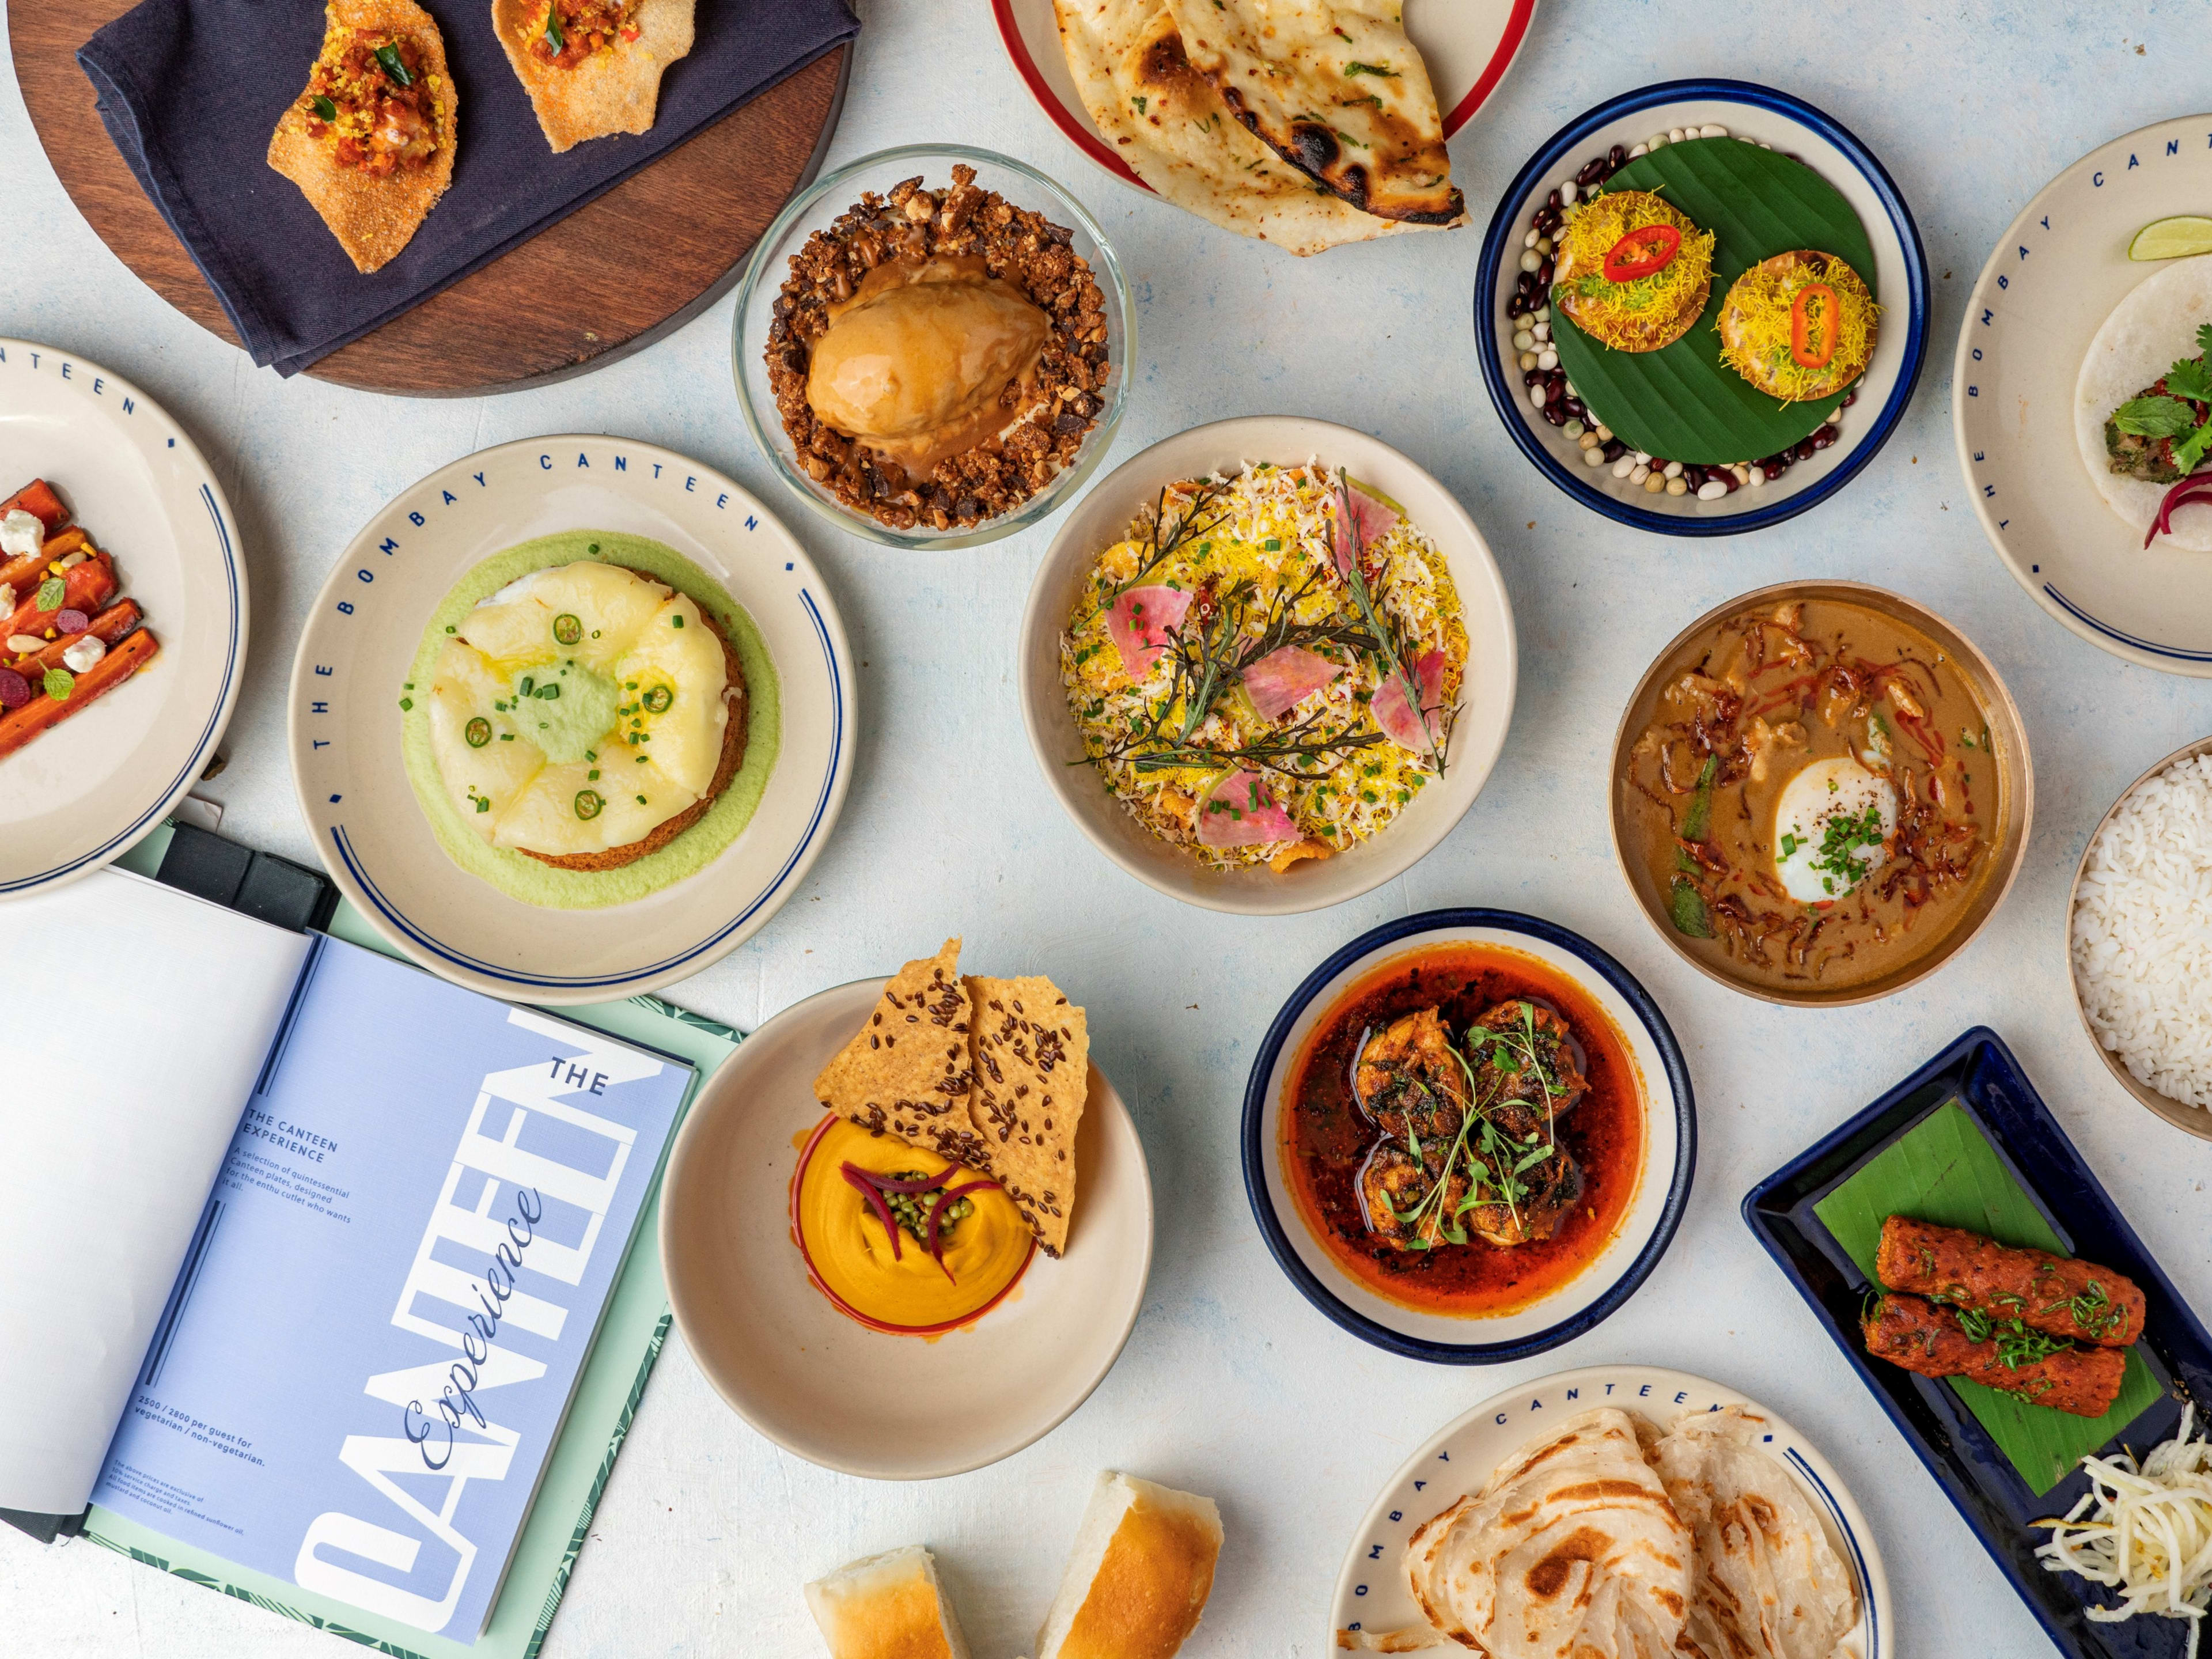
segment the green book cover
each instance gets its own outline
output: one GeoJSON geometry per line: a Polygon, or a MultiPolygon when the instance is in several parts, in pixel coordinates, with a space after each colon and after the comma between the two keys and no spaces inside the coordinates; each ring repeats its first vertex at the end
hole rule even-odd
{"type": "MultiPolygon", "coordinates": [[[[671,1323],[656,1243],[659,1210],[659,1170],[654,1182],[514,1555],[489,1625],[473,1644],[430,1635],[188,1547],[100,1506],[93,1505],[84,1522],[84,1537],[146,1565],[402,1659],[536,1659],[671,1323]]],[[[602,1005],[558,1009],[559,1016],[678,1056],[693,1063],[697,1073],[684,1107],[736,1045],[739,1035],[728,1027],[645,996],[602,1005]]],[[[328,931],[337,938],[398,957],[352,906],[342,902],[328,931]]],[[[118,861],[118,866],[153,877],[170,836],[164,828],[118,861]]]]}

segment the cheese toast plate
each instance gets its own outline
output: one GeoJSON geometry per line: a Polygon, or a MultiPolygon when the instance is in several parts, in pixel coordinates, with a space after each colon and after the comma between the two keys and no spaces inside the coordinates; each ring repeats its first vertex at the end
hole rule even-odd
{"type": "Polygon", "coordinates": [[[112,555],[120,596],[137,604],[157,650],[144,667],[0,760],[0,900],[64,884],[106,864],[159,824],[216,757],[245,665],[248,623],[247,577],[230,507],[207,461],[175,420],[143,392],[100,365],[37,342],[0,337],[0,446],[9,471],[0,482],[0,499],[43,477],[99,548],[112,555]]]}
{"type": "Polygon", "coordinates": [[[927,1336],[888,1334],[845,1315],[812,1279],[792,1226],[791,1187],[825,1112],[811,1087],[817,1073],[865,1024],[886,981],[869,979],[823,990],[786,1009],[757,1030],[702,1088],[671,1152],[660,1219],[659,1247],[675,1321],[696,1364],[725,1401],[757,1431],[801,1458],[842,1472],[876,1480],[932,1480],[982,1468],[1033,1443],[1077,1409],[1116,1363],[1143,1301],[1153,1243],[1152,1194],[1143,1146],[1126,1107],[1095,1062],[1075,1141],[1077,1182],[1066,1248],[1058,1260],[1036,1251],[1010,1291],[959,1328],[927,1336]]]}
{"type": "MultiPolygon", "coordinates": [[[[651,444],[601,434],[521,440],[460,459],[406,489],[379,511],[337,560],[312,609],[294,659],[289,690],[289,745],[298,802],[331,878],[386,939],[421,966],[485,994],[557,1006],[641,994],[700,971],[758,931],[797,888],[829,836],[846,793],[852,764],[855,687],[848,647],[835,603],[802,546],[755,496],[713,468],[651,444]],[[647,538],[681,556],[755,630],[762,684],[747,685],[748,756],[774,757],[744,827],[700,869],[623,902],[535,903],[456,861],[410,780],[401,708],[426,629],[454,586],[483,562],[537,538],[584,531],[647,538]]],[[[668,843],[672,854],[714,823],[712,814],[668,843]]]]}
{"type": "MultiPolygon", "coordinates": [[[[1890,1587],[1872,1532],[1852,1495],[1821,1453],[1778,1416],[1724,1384],[1668,1369],[1621,1364],[1591,1367],[1553,1375],[1497,1394],[1445,1426],[1408,1458],[1374,1503],[1356,1533],[1337,1580],[1324,1651],[1366,1647],[1403,1652],[1377,1639],[1386,1632],[1428,1632],[1404,1574],[1404,1547],[1415,1528],[1483,1484],[1495,1468],[1538,1435],[1583,1412],[1609,1406],[1641,1416],[1665,1432],[1686,1418],[1735,1406],[1765,1419],[1759,1446],[1782,1464],[1819,1516],[1829,1543],[1850,1571],[1857,1598],[1859,1620],[1833,1650],[1834,1659],[1887,1659],[1895,1650],[1890,1587]]],[[[1439,1634],[1431,1639],[1443,1652],[1459,1650],[1439,1634]]]]}
{"type": "MultiPolygon", "coordinates": [[[[1526,36],[1536,0],[1411,0],[1406,28],[1428,68],[1447,140],[1466,125],[1501,82],[1526,36]]],[[[1000,37],[1013,66],[1043,112],[1089,161],[1132,189],[1152,192],[1100,136],[1085,107],[1066,60],[1053,0],[991,0],[1000,37]]]]}

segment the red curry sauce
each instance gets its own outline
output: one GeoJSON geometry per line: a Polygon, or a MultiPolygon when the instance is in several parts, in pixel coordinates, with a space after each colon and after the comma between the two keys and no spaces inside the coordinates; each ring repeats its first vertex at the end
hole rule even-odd
{"type": "Polygon", "coordinates": [[[1418,950],[1393,959],[1349,988],[1317,1024],[1295,1066],[1280,1123],[1285,1174],[1309,1231],[1350,1276],[1382,1297],[1421,1312],[1459,1316],[1498,1316],[1520,1310],[1569,1282],[1601,1253],[1622,1224],[1638,1189],[1644,1156],[1645,1127],[1640,1075],[1611,1018],[1572,981],[1537,957],[1500,945],[1456,944],[1418,950]],[[1376,1239],[1367,1230],[1358,1191],[1358,1174],[1379,1133],[1355,1099],[1351,1078],[1366,1034],[1425,1007],[1437,1006],[1455,1040],[1487,1008],[1517,997],[1549,1006],[1569,1024],[1582,1052],[1589,1092],[1558,1122],[1558,1138],[1582,1164],[1584,1186],[1578,1203],[1552,1238],[1504,1249],[1482,1242],[1406,1251],[1376,1239]]]}

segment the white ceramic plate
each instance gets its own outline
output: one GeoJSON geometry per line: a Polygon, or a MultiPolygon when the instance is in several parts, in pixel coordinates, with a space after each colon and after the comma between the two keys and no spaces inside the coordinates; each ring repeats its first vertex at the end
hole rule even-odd
{"type": "Polygon", "coordinates": [[[1012,1455],[1050,1431],[1081,1405],[1116,1361],[1142,1304],[1152,1246],[1152,1196],[1142,1146],[1124,1105],[1095,1063],[1077,1139],[1078,1188],[1067,1247],[1057,1261],[1037,1251],[1012,1294],[969,1328],[933,1340],[876,1333],[838,1311],[811,1281],[789,1228],[788,1188],[802,1146],[823,1116],[811,1082],[866,1019],[885,981],[869,979],[825,990],[782,1012],[748,1038],[705,1085],[673,1146],[664,1188],[659,1249],[676,1322],[701,1370],[732,1407],[763,1435],[812,1463],[880,1480],[933,1479],[973,1470],[1012,1455]]]}
{"type": "Polygon", "coordinates": [[[1318,909],[1361,895],[1404,872],[1445,837],[1472,805],[1497,760],[1510,726],[1517,679],[1517,647],[1509,595],[1482,533],[1448,489],[1411,459],[1372,436],[1327,422],[1295,416],[1250,416],[1191,429],[1143,451],[1097,484],[1065,519],[1032,582],[1019,650],[1024,717],[1033,750],[1047,781],[1085,834],[1118,866],[1155,889],[1197,906],[1242,915],[1281,915],[1318,909]],[[1234,872],[1213,871],[1141,828],[1081,760],[1083,747],[1060,675],[1059,640],[1096,555],[1123,537],[1138,508],[1153,503],[1162,485],[1262,460],[1292,465],[1316,457],[1395,498],[1443,552],[1459,594],[1470,647],[1460,715],[1453,729],[1443,778],[1425,789],[1382,831],[1342,855],[1298,863],[1280,876],[1263,866],[1234,872]]]}
{"type": "Polygon", "coordinates": [[[1768,1419],[1765,1449],[1782,1462],[1820,1515],[1831,1542],[1852,1571],[1859,1597],[1862,1620],[1836,1647],[1834,1659],[1887,1659],[1895,1650],[1890,1592],[1880,1553],[1864,1516],[1837,1473],[1819,1451],[1778,1417],[1733,1389],[1680,1371],[1617,1364],[1563,1372],[1497,1395],[1449,1425],[1408,1459],[1370,1509],[1354,1540],[1337,1582],[1325,1650],[1335,1651],[1338,1630],[1422,1629],[1424,1622],[1402,1576],[1402,1551],[1413,1529],[1469,1491],[1477,1490],[1500,1463],[1534,1437],[1576,1413],[1608,1404],[1642,1414],[1665,1431],[1684,1416],[1735,1404],[1768,1419]]]}
{"type": "MultiPolygon", "coordinates": [[[[1405,26],[1430,73],[1448,139],[1470,119],[1504,76],[1528,30],[1536,0],[1411,0],[1405,26]]],[[[1097,135],[1067,66],[1058,30],[1054,0],[993,0],[993,9],[1007,54],[1041,109],[1093,164],[1133,189],[1150,190],[1097,135]]]]}
{"type": "Polygon", "coordinates": [[[305,627],[290,678],[289,747],[300,805],[331,878],[390,942],[426,969],[486,994],[555,1005],[603,1001],[648,991],[701,970],[759,929],[800,883],[832,828],[849,781],[854,713],[849,652],[836,608],[803,548],[760,502],[725,475],[672,451],[622,438],[571,434],[521,441],[481,452],[432,473],[381,508],[338,559],[305,627]],[[635,902],[589,910],[543,908],[511,897],[456,866],[440,846],[405,775],[397,700],[433,611],[458,580],[481,560],[534,538],[580,528],[626,532],[660,540],[720,580],[757,623],[781,681],[780,752],[757,812],[736,841],[701,872],[635,902]]]}
{"type": "Polygon", "coordinates": [[[2126,250],[2136,230],[2162,216],[2212,212],[2212,150],[2206,143],[2207,116],[2186,116],[2142,129],[2092,151],[2045,186],[1999,239],[1966,307],[1954,359],[1952,409],[1959,457],[1984,531],[2010,572],[2047,611],[2075,633],[2124,659],[2174,673],[2212,676],[2212,555],[2175,550],[2162,540],[2143,550],[2141,535],[2106,507],[2080,459],[2072,415],[2073,392],[2090,340],[2123,296],[2169,264],[2130,262],[2126,250]]]}
{"type": "Polygon", "coordinates": [[[1841,488],[1874,458],[1901,421],[1917,381],[1926,352],[1929,299],[1925,261],[1911,212],[1878,160],[1850,131],[1815,107],[1784,93],[1738,81],[1686,80],[1647,87],[1597,105],[1551,137],[1502,195],[1488,231],[1475,287],[1475,334],[1486,385],[1517,447],[1559,489],[1609,519],[1665,535],[1735,535],[1778,523],[1808,509],[1841,488]],[[1522,240],[1534,211],[1589,161],[1619,146],[1630,150],[1653,135],[1709,125],[1726,129],[1729,142],[1755,141],[1802,161],[1841,195],[1857,215],[1875,254],[1874,285],[1884,310],[1874,356],[1849,408],[1838,408],[1839,438],[1828,448],[1792,462],[1778,479],[1711,500],[1648,493],[1605,466],[1587,466],[1576,443],[1548,423],[1528,400],[1505,311],[1518,279],[1522,240]]]}
{"type": "Polygon", "coordinates": [[[0,454],[6,458],[0,500],[37,477],[52,484],[100,547],[112,554],[123,594],[137,601],[160,645],[156,658],[136,676],[0,763],[0,899],[58,885],[102,866],[158,825],[213,758],[232,709],[245,660],[248,620],[247,579],[228,502],[203,456],[171,416],[142,391],[100,366],[38,343],[0,337],[0,454]]]}
{"type": "Polygon", "coordinates": [[[1495,1364],[1520,1359],[1559,1346],[1601,1323],[1641,1286],[1670,1244],[1688,1199],[1696,1162],[1697,1133],[1692,1086],[1686,1060],[1662,1013],[1638,981],[1597,945],[1558,924],[1508,911],[1466,908],[1419,913],[1382,926],[1354,939],[1319,965],[1285,1004],[1260,1044],[1246,1087],[1241,1137],[1246,1191],[1267,1247],[1294,1285],[1324,1316],[1364,1341],[1406,1357],[1443,1364],[1495,1364]],[[1526,1309],[1495,1316],[1459,1317],[1425,1311],[1389,1301],[1345,1272],[1309,1227],[1283,1169],[1281,1112],[1299,1060],[1315,1029],[1350,988],[1396,957],[1457,943],[1501,946],[1532,957],[1571,981],[1609,1018],[1639,1078],[1644,1122],[1644,1155],[1638,1188],[1613,1239],[1579,1273],[1526,1309]]]}

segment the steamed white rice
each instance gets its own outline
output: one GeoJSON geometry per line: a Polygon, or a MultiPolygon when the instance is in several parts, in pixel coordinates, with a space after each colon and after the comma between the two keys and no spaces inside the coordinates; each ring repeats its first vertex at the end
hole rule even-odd
{"type": "Polygon", "coordinates": [[[2092,1030],[2136,1079],[2167,1097],[2200,1108],[2212,1107],[2212,756],[2179,761],[2126,797],[2089,849],[2071,922],[2071,956],[2077,988],[2092,1030]]]}

